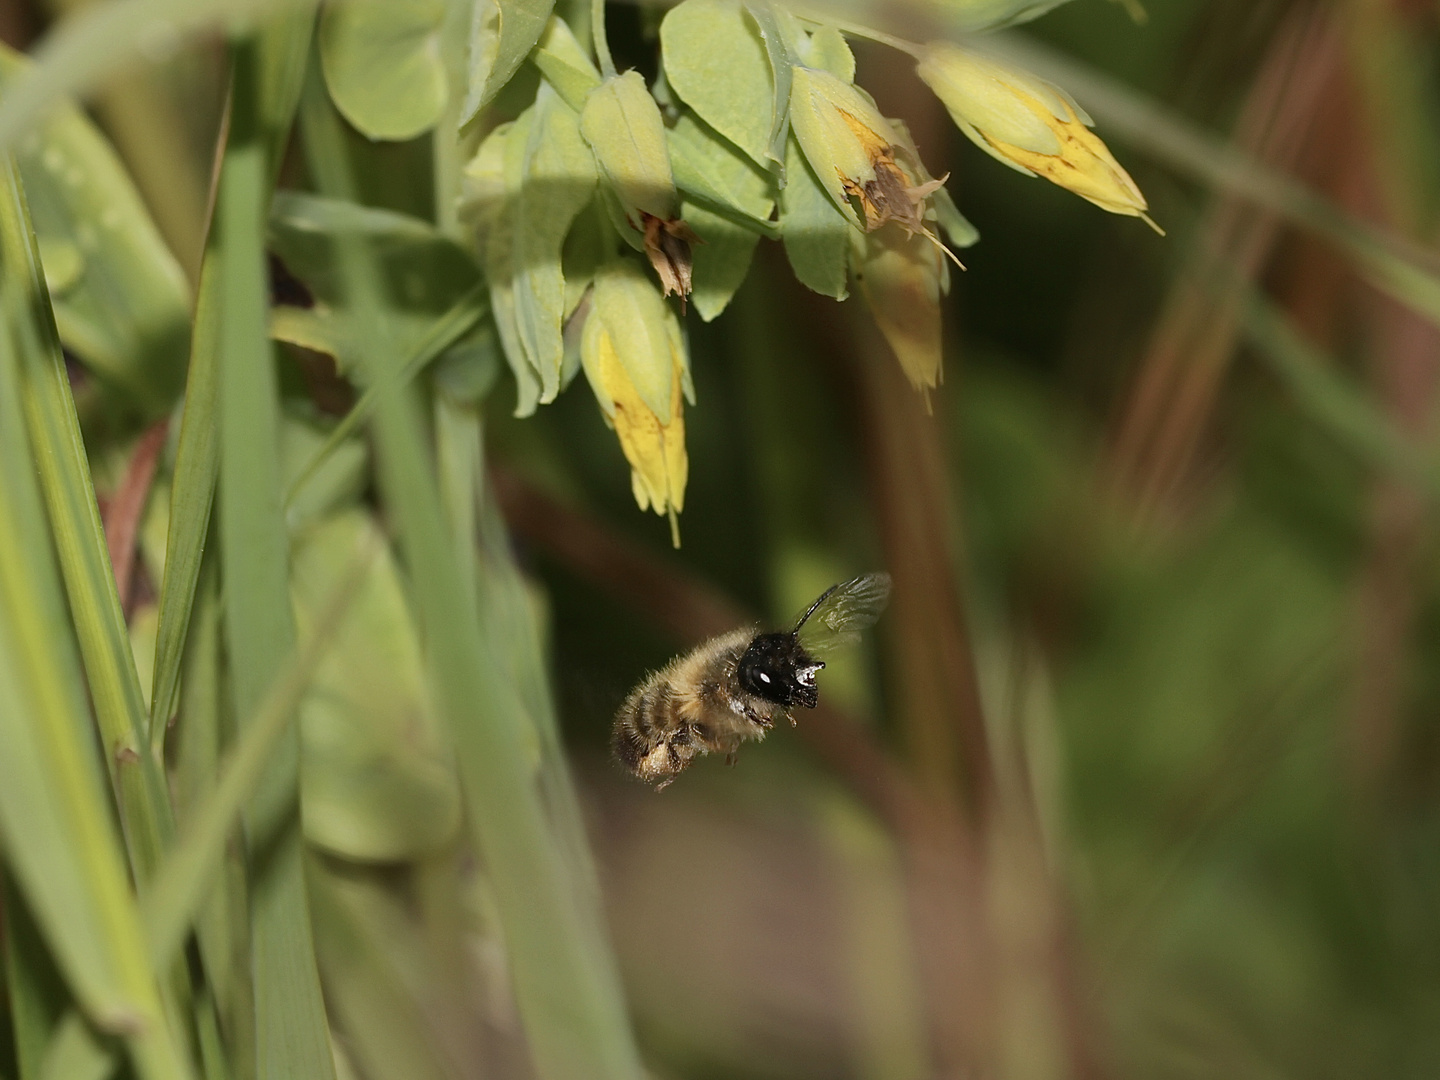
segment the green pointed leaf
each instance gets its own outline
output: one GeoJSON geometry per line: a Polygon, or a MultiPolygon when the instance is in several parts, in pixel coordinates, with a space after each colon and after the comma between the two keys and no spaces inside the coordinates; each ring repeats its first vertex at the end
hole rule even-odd
{"type": "Polygon", "coordinates": [[[337,108],[358,131],[373,139],[409,139],[422,133],[438,123],[447,98],[446,75],[440,49],[440,36],[445,10],[444,0],[347,0],[326,5],[319,22],[318,41],[324,79],[337,108]]]}
{"type": "Polygon", "coordinates": [[[510,80],[545,31],[555,0],[474,0],[469,49],[467,94],[461,113],[462,126],[470,121],[510,80]]]}
{"type": "Polygon", "coordinates": [[[40,476],[23,412],[25,369],[48,361],[33,324],[44,310],[44,294],[33,252],[18,169],[6,167],[0,211],[0,243],[3,247],[3,330],[0,334],[0,747],[0,828],[8,863],[71,990],[97,1027],[125,1035],[141,1080],[181,1080],[191,1073],[165,1019],[140,932],[139,916],[96,749],[71,622],[51,548],[54,537],[43,508],[40,476]]]}
{"type": "Polygon", "coordinates": [[[687,201],[682,204],[684,218],[701,238],[704,243],[692,247],[693,277],[690,301],[705,322],[711,321],[723,311],[746,276],[759,236],[753,231],[740,226],[727,218],[687,201]]]}
{"type": "Polygon", "coordinates": [[[751,230],[772,237],[778,236],[778,229],[769,219],[775,203],[773,182],[770,175],[736,152],[734,148],[687,111],[683,113],[668,133],[669,152],[677,186],[689,194],[751,225],[751,230]]]}
{"type": "Polygon", "coordinates": [[[780,220],[786,254],[798,280],[812,290],[842,301],[848,295],[847,278],[852,226],[840,213],[800,152],[797,141],[792,136],[787,147],[787,184],[780,196],[780,220]]]}
{"type": "Polygon", "coordinates": [[[761,33],[740,0],[686,0],[666,14],[660,31],[665,77],[671,88],[701,119],[763,167],[770,165],[769,149],[776,102],[773,75],[761,33]]]}
{"type": "Polygon", "coordinates": [[[577,215],[592,201],[597,178],[595,159],[580,131],[578,115],[551,89],[542,86],[516,171],[506,173],[510,207],[505,213],[513,222],[511,264],[517,334],[528,365],[540,376],[540,403],[552,402],[560,391],[564,348],[562,333],[566,309],[566,290],[562,264],[564,241],[577,215]]]}
{"type": "Polygon", "coordinates": [[[786,173],[786,142],[789,124],[792,72],[797,61],[796,50],[798,39],[803,36],[794,18],[786,9],[777,7],[766,0],[746,4],[746,8],[759,30],[767,55],[772,77],[773,96],[766,155],[783,184],[786,173]]]}

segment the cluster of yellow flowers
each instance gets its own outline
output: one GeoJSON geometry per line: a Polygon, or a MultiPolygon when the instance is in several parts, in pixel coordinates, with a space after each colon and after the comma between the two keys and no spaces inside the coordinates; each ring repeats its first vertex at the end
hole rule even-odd
{"type": "MultiPolygon", "coordinates": [[[[668,13],[661,31],[666,79],[665,110],[637,71],[615,72],[603,35],[603,4],[597,4],[596,66],[563,21],[553,17],[531,54],[545,81],[532,109],[487,138],[469,172],[475,189],[500,196],[479,218],[496,322],[520,387],[521,414],[548,400],[581,367],[630,465],[636,502],[668,517],[676,544],[687,475],[683,407],[694,400],[684,333],[666,296],[691,297],[706,320],[718,314],[738,286],[759,237],[783,238],[798,278],[811,287],[843,299],[847,278],[855,283],[913,385],[924,393],[941,381],[941,301],[949,286],[951,251],[978,238],[923,163],[902,123],[885,117],[854,79],[854,62],[841,32],[821,18],[802,20],[765,0],[686,0],[668,13]],[[572,268],[567,235],[587,212],[598,240],[580,274],[572,268]],[[564,180],[570,192],[532,198],[526,190],[564,180]],[[578,343],[578,363],[567,361],[561,333],[578,343]],[[647,258],[655,277],[648,275],[626,247],[647,258]]],[[[1144,196],[1096,135],[1084,111],[1060,88],[975,50],[946,42],[911,44],[865,28],[839,27],[903,49],[964,134],[989,154],[1026,175],[1044,177],[1112,213],[1148,218],[1144,196]]],[[[968,0],[972,29],[989,29],[1036,16],[1060,0],[968,0]]]]}

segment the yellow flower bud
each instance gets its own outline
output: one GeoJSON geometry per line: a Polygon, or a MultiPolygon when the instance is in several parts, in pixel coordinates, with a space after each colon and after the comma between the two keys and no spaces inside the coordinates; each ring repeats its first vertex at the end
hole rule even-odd
{"type": "Polygon", "coordinates": [[[948,43],[931,43],[925,47],[916,69],[920,77],[936,93],[959,128],[985,152],[1025,174],[1042,176],[1112,213],[1141,217],[1151,224],[1143,194],[1100,139],[1089,130],[1091,119],[1063,90],[1035,76],[948,43]]]}
{"type": "Polygon", "coordinates": [[[793,68],[790,115],[792,130],[808,163],[836,206],[858,229],[869,232],[892,220],[901,224],[908,232],[929,234],[923,222],[926,199],[942,183],[938,180],[917,184],[915,163],[907,170],[896,156],[904,153],[904,140],[861,91],[827,71],[799,66],[793,68]]]}
{"type": "Polygon", "coordinates": [[[689,463],[684,445],[683,396],[693,402],[686,351],[678,320],[649,279],[630,260],[620,260],[604,267],[595,277],[591,308],[581,340],[582,365],[605,418],[615,430],[623,452],[632,469],[632,490],[640,508],[669,516],[674,544],[679,547],[677,514],[682,510],[689,463]]]}

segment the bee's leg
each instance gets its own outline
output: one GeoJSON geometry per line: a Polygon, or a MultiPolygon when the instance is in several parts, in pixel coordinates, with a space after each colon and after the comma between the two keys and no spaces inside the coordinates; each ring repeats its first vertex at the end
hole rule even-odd
{"type": "Polygon", "coordinates": [[[726,759],[726,765],[732,767],[735,765],[738,759],[738,753],[732,752],[727,754],[726,759]]]}
{"type": "Polygon", "coordinates": [[[769,717],[763,715],[748,705],[744,706],[744,713],[747,719],[765,731],[769,731],[773,725],[769,717]]]}
{"type": "Polygon", "coordinates": [[[789,721],[791,726],[795,727],[797,723],[793,714],[788,711],[784,714],[789,721]]]}
{"type": "Polygon", "coordinates": [[[655,785],[655,790],[657,793],[662,791],[672,783],[676,777],[671,776],[655,785]]]}

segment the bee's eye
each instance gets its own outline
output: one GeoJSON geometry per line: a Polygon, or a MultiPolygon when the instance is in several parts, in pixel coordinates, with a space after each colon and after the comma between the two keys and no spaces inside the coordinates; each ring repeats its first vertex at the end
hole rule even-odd
{"type": "Polygon", "coordinates": [[[769,676],[763,672],[759,672],[759,677],[764,683],[768,684],[772,681],[769,676]]]}

